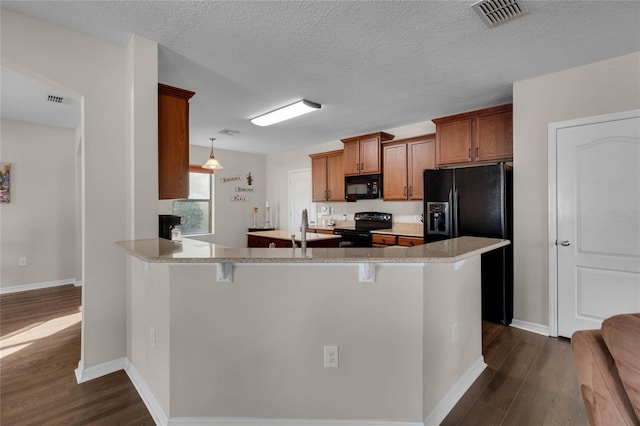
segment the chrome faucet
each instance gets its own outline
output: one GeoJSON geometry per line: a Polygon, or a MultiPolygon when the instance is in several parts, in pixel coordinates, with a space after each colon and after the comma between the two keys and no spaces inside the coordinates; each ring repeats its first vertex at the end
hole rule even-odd
{"type": "Polygon", "coordinates": [[[301,245],[300,245],[302,250],[306,250],[307,243],[306,239],[306,235],[308,227],[308,218],[307,209],[303,209],[302,211],[301,230],[301,245]]]}

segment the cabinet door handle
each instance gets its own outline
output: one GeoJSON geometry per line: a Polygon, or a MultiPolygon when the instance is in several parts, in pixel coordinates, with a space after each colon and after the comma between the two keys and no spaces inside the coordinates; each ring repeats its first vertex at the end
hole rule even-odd
{"type": "Polygon", "coordinates": [[[364,163],[360,163],[360,170],[363,171],[364,169],[364,163]]]}
{"type": "Polygon", "coordinates": [[[360,171],[360,163],[357,163],[356,166],[356,171],[360,171]]]}
{"type": "Polygon", "coordinates": [[[476,158],[480,157],[479,156],[479,147],[476,147],[476,158]]]}
{"type": "Polygon", "coordinates": [[[407,186],[404,186],[404,196],[407,197],[407,186]]]}
{"type": "Polygon", "coordinates": [[[471,148],[469,148],[468,151],[468,157],[470,160],[471,156],[471,148]]]}
{"type": "Polygon", "coordinates": [[[413,196],[413,191],[412,186],[409,186],[409,195],[410,197],[413,196]]]}

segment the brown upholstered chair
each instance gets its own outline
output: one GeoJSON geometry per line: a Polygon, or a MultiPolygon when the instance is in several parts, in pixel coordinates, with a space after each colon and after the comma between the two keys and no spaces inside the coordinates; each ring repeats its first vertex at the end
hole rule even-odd
{"type": "Polygon", "coordinates": [[[622,314],[608,318],[603,322],[600,330],[584,330],[575,332],[572,337],[572,350],[582,394],[587,413],[591,426],[614,426],[621,425],[640,426],[640,314],[622,314]]]}

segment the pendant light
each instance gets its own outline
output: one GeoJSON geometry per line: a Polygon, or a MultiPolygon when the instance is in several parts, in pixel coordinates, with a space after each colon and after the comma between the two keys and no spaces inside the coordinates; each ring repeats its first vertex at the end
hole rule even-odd
{"type": "Polygon", "coordinates": [[[201,166],[203,168],[212,170],[216,170],[223,169],[223,167],[217,159],[215,159],[213,148],[213,142],[216,138],[210,138],[211,142],[211,148],[210,157],[206,162],[205,164],[201,166]]]}

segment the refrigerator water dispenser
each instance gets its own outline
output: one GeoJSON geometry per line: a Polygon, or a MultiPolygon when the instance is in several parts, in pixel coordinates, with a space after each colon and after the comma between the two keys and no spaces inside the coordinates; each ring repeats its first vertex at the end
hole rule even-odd
{"type": "Polygon", "coordinates": [[[445,235],[449,235],[449,202],[427,202],[428,223],[427,224],[427,234],[445,235]]]}

